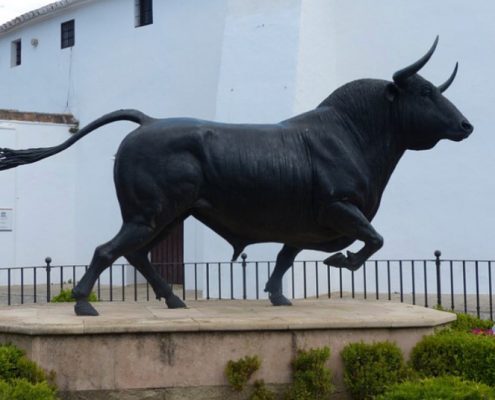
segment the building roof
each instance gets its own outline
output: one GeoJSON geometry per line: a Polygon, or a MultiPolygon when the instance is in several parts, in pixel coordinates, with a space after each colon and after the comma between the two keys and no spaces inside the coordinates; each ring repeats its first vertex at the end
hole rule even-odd
{"type": "Polygon", "coordinates": [[[54,2],[47,5],[23,14],[1,25],[0,26],[0,35],[6,32],[10,31],[36,19],[55,13],[59,11],[77,4],[86,2],[89,0],[62,0],[60,1],[54,2]]]}
{"type": "Polygon", "coordinates": [[[27,112],[12,110],[0,109],[0,120],[11,120],[15,121],[48,123],[59,124],[72,125],[77,126],[78,122],[72,114],[55,114],[49,113],[27,112]]]}

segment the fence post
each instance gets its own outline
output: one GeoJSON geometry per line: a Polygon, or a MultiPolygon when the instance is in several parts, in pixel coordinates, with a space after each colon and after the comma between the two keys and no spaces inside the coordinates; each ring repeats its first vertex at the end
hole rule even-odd
{"type": "Polygon", "coordinates": [[[246,300],[247,298],[247,294],[246,275],[246,268],[247,264],[246,261],[247,255],[246,253],[242,253],[241,255],[242,261],[243,279],[243,299],[246,300]]]}
{"type": "Polygon", "coordinates": [[[440,259],[441,255],[441,251],[437,250],[434,252],[435,258],[436,271],[437,289],[437,306],[442,307],[441,290],[441,276],[440,269],[441,261],[440,259]]]}
{"type": "Polygon", "coordinates": [[[51,268],[50,263],[51,265],[52,260],[49,256],[45,258],[46,268],[47,296],[47,303],[50,303],[51,297],[51,268]]]}

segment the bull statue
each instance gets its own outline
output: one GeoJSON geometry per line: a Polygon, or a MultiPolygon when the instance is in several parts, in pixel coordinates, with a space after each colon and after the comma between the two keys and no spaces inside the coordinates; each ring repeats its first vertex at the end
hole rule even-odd
{"type": "Polygon", "coordinates": [[[170,309],[186,306],[153,268],[148,258],[149,251],[176,226],[192,215],[232,244],[234,261],[247,245],[264,242],[278,242],[283,244],[265,289],[272,304],[278,306],[292,304],[282,293],[282,278],[300,251],[306,249],[335,253],[323,261],[330,266],[356,270],[383,245],[383,239],[370,223],[378,209],[383,192],[395,167],[406,150],[424,150],[432,148],[441,138],[460,142],[472,133],[473,127],[457,108],[441,94],[451,85],[457,71],[457,65],[447,81],[438,87],[416,74],[431,57],[438,43],[438,36],[429,51],[419,60],[393,74],[393,82],[371,79],[356,80],[337,89],[315,109],[276,124],[228,124],[188,118],[155,119],[135,110],[121,110],[110,113],[92,122],[61,144],[53,147],[22,150],[0,149],[0,170],[34,162],[61,152],[97,128],[115,121],[127,120],[140,125],[121,142],[115,159],[114,178],[123,221],[120,230],[113,239],[97,247],[88,270],[72,292],[76,300],[75,311],[76,315],[99,315],[88,301],[88,296],[100,274],[118,258],[124,256],[150,283],[158,299],[163,298],[170,309]],[[357,240],[365,243],[358,252],[339,252],[357,240]]]}

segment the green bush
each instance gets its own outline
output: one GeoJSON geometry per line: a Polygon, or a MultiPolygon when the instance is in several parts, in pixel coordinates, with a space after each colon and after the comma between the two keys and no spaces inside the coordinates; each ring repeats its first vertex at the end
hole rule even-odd
{"type": "Polygon", "coordinates": [[[435,376],[450,375],[462,377],[467,380],[471,380],[484,383],[491,386],[495,386],[495,337],[480,335],[475,335],[471,333],[459,331],[447,331],[437,335],[426,336],[412,349],[410,361],[412,367],[422,376],[435,376]]]}
{"type": "Polygon", "coordinates": [[[391,386],[383,395],[377,397],[377,400],[476,400],[484,400],[495,399],[495,390],[487,385],[468,381],[464,381],[457,377],[452,377],[446,376],[437,378],[429,378],[418,381],[408,381],[391,386]]]}
{"type": "Polygon", "coordinates": [[[261,363],[258,356],[247,356],[236,361],[230,360],[227,364],[225,371],[227,378],[229,383],[235,391],[242,391],[253,373],[257,371],[260,367],[261,363]]]}
{"type": "Polygon", "coordinates": [[[56,400],[57,398],[54,389],[47,384],[47,382],[32,383],[25,379],[16,379],[9,382],[3,381],[0,380],[0,400],[56,400]]]}
{"type": "Polygon", "coordinates": [[[32,383],[38,383],[47,380],[47,376],[43,370],[35,363],[27,358],[24,352],[13,345],[8,344],[6,345],[0,345],[0,379],[8,382],[17,379],[22,378],[32,383]]]}
{"type": "Polygon", "coordinates": [[[453,322],[450,326],[451,330],[463,331],[468,332],[474,329],[490,329],[494,324],[494,322],[490,320],[484,320],[476,317],[469,314],[461,313],[456,313],[457,316],[457,320],[453,322]]]}
{"type": "Polygon", "coordinates": [[[35,363],[27,358],[23,351],[11,344],[0,345],[0,400],[56,400],[53,374],[47,374],[35,363]]]}
{"type": "MultiPolygon", "coordinates": [[[[66,289],[61,291],[58,295],[54,296],[51,300],[52,303],[69,302],[75,302],[75,298],[74,298],[72,293],[72,289],[66,289]]],[[[88,298],[89,302],[96,302],[99,300],[94,292],[91,292],[88,298]]]]}
{"type": "Polygon", "coordinates": [[[333,387],[331,381],[331,370],[324,366],[330,356],[330,350],[327,346],[319,349],[311,349],[307,351],[299,351],[295,359],[292,364],[293,368],[293,382],[286,395],[286,400],[315,400],[328,399],[332,391],[333,387]]]}
{"type": "Polygon", "coordinates": [[[267,389],[263,380],[258,380],[254,382],[254,392],[250,395],[249,400],[275,400],[275,396],[274,395],[271,391],[267,389]]]}
{"type": "Polygon", "coordinates": [[[352,398],[361,400],[372,399],[377,395],[383,393],[388,386],[403,381],[407,376],[407,369],[405,365],[402,353],[395,343],[387,342],[382,342],[370,344],[360,342],[348,344],[341,353],[344,365],[344,383],[352,398]]]}

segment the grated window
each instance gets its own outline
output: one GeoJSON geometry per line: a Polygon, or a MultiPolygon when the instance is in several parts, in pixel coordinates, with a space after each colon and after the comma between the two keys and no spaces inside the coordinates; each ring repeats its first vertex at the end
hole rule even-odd
{"type": "Polygon", "coordinates": [[[135,26],[138,27],[153,24],[153,5],[152,0],[136,0],[135,5],[135,26]]]}
{"type": "Polygon", "coordinates": [[[75,43],[75,22],[74,20],[70,20],[65,22],[61,24],[61,46],[62,50],[64,48],[73,47],[75,43]]]}
{"type": "Polygon", "coordinates": [[[21,60],[22,48],[21,39],[20,39],[13,41],[11,44],[11,66],[13,67],[21,65],[22,58],[21,60]]]}

